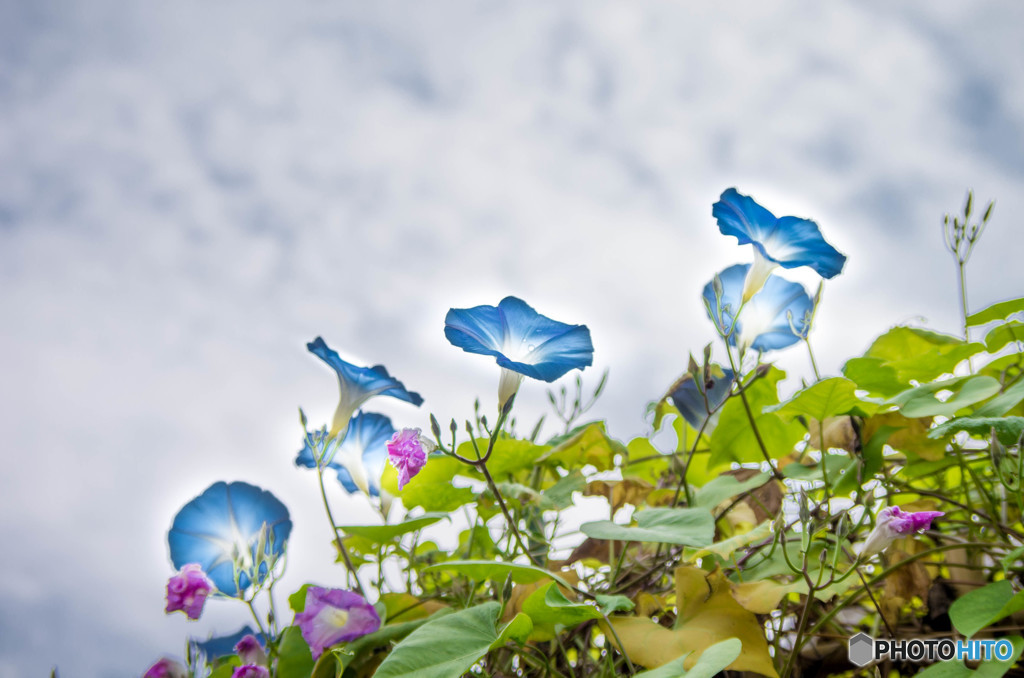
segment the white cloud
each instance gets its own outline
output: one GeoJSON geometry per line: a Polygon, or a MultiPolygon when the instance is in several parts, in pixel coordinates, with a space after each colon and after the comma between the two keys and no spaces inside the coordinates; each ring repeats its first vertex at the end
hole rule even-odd
{"type": "MultiPolygon", "coordinates": [[[[292,470],[298,404],[325,420],[334,402],[333,378],[302,346],[316,335],[370,362],[380,362],[429,399],[422,411],[387,402],[379,407],[403,423],[425,426],[427,411],[465,419],[477,394],[489,403],[498,381],[492,363],[449,347],[440,331],[445,310],[518,295],[551,316],[592,326],[598,368],[613,368],[602,414],[623,439],[643,431],[642,410],[713,336],[699,303],[700,288],[714,272],[751,255],[715,230],[709,205],[732,184],[778,212],[813,217],[850,260],[846,274],[829,284],[816,338],[822,366],[831,373],[887,326],[923,313],[935,328],[956,329],[955,274],[938,237],[941,214],[959,208],[965,186],[1001,201],[970,275],[975,306],[1010,296],[1022,287],[1012,216],[1020,212],[1022,88],[1016,4],[983,2],[966,14],[953,4],[777,6],[736,5],[470,3],[310,5],[285,11],[267,3],[178,4],[144,8],[124,3],[8,3],[0,12],[0,307],[5,323],[0,342],[0,432],[11,462],[0,481],[0,538],[9,545],[0,561],[0,602],[18,633],[0,632],[0,672],[16,677],[41,674],[55,661],[67,675],[129,675],[177,644],[185,629],[201,633],[209,626],[161,616],[165,530],[177,508],[216,479],[244,479],[273,489],[293,510],[296,550],[287,585],[336,575],[309,473],[292,470]]],[[[527,383],[520,401],[527,419],[544,408],[543,387],[527,383]]],[[[794,374],[808,374],[805,356],[794,350],[779,357],[794,374]]],[[[370,517],[338,493],[341,510],[370,517]]],[[[218,625],[231,615],[211,606],[218,625]]]]}

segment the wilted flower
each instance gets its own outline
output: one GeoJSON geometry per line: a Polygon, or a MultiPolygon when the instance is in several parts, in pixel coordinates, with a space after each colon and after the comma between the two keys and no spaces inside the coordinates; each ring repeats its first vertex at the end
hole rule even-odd
{"type": "Polygon", "coordinates": [[[217,482],[182,508],[175,517],[168,539],[171,560],[175,568],[196,562],[213,582],[219,592],[228,596],[236,596],[240,593],[235,581],[235,562],[240,563],[239,584],[243,591],[255,580],[262,581],[269,570],[265,558],[275,558],[283,553],[292,526],[287,508],[271,493],[243,482],[217,482]],[[261,533],[266,537],[263,554],[257,553],[261,533]],[[264,561],[258,568],[257,561],[264,561]]]}
{"type": "Polygon", "coordinates": [[[816,223],[810,220],[789,216],[778,218],[751,198],[738,193],[733,187],[725,191],[713,206],[712,212],[723,234],[736,236],[740,245],[753,244],[755,253],[755,260],[747,275],[742,292],[742,301],[748,301],[761,289],[772,270],[779,266],[786,268],[808,266],[824,278],[831,278],[842,271],[846,258],[824,240],[816,223]]]}
{"type": "Polygon", "coordinates": [[[391,396],[418,406],[424,401],[418,393],[408,391],[400,381],[390,376],[385,367],[381,365],[370,367],[358,367],[343,360],[336,352],[329,348],[322,338],[318,337],[312,342],[307,344],[307,349],[329,365],[336,373],[339,381],[340,399],[334,415],[330,431],[331,436],[337,436],[344,433],[352,416],[367,399],[379,395],[391,396]]]}
{"type": "Polygon", "coordinates": [[[187,671],[184,665],[174,660],[167,658],[162,658],[148,669],[142,678],[187,678],[187,671]]]}
{"type": "Polygon", "coordinates": [[[572,369],[582,369],[593,364],[593,348],[589,329],[583,325],[570,325],[553,320],[538,313],[521,299],[509,296],[502,300],[497,307],[484,305],[466,309],[450,309],[445,320],[445,337],[454,345],[468,352],[494,356],[502,371],[499,387],[499,410],[515,394],[524,375],[547,382],[554,381],[572,369]]]}
{"type": "Polygon", "coordinates": [[[728,397],[734,377],[734,371],[711,365],[709,383],[705,384],[694,380],[690,373],[684,374],[669,390],[668,396],[687,422],[698,432],[703,425],[708,433],[713,430],[718,418],[717,410],[728,397]],[[705,421],[710,416],[710,420],[705,427],[705,421]],[[709,410],[715,414],[709,415],[709,410]]]}
{"type": "Polygon", "coordinates": [[[230,656],[236,653],[235,647],[245,636],[256,634],[252,626],[247,625],[232,634],[210,637],[204,640],[192,637],[189,642],[196,653],[203,653],[208,661],[230,656]]]}
{"type": "Polygon", "coordinates": [[[398,472],[398,487],[400,491],[422,468],[426,464],[427,454],[418,428],[405,428],[395,433],[386,446],[390,461],[398,472]]]}
{"type": "Polygon", "coordinates": [[[328,589],[311,585],[307,590],[304,611],[295,615],[295,621],[312,652],[314,659],[318,659],[325,649],[338,643],[350,641],[377,630],[380,626],[380,619],[375,609],[359,594],[343,589],[328,589]]]}
{"type": "Polygon", "coordinates": [[[231,678],[270,678],[269,670],[266,666],[253,664],[245,664],[237,667],[233,670],[231,678]]]}
{"type": "Polygon", "coordinates": [[[703,297],[713,320],[723,334],[729,333],[728,342],[743,351],[751,347],[759,351],[785,348],[805,337],[809,330],[807,319],[814,305],[802,286],[775,276],[769,276],[763,288],[746,303],[742,305],[741,294],[744,280],[750,267],[750,264],[737,264],[726,269],[718,275],[722,288],[721,297],[716,299],[714,281],[708,283],[703,290],[703,297]]]}
{"type": "Polygon", "coordinates": [[[341,442],[332,441],[325,430],[309,433],[296,459],[296,465],[316,468],[315,455],[327,450],[327,457],[321,462],[336,470],[338,479],[349,494],[361,490],[372,496],[379,495],[380,478],[387,459],[386,442],[394,435],[395,430],[389,418],[383,415],[372,413],[358,413],[352,418],[341,442]],[[316,449],[323,446],[324,450],[316,449]]]}
{"type": "Polygon", "coordinates": [[[165,612],[169,613],[180,610],[185,612],[189,619],[196,620],[200,618],[207,596],[213,591],[214,585],[198,563],[188,563],[169,579],[167,585],[167,603],[165,612]]]}
{"type": "Polygon", "coordinates": [[[243,664],[265,664],[267,660],[267,655],[260,641],[253,634],[247,634],[235,645],[234,650],[241,660],[243,664]]]}
{"type": "Polygon", "coordinates": [[[943,512],[933,511],[911,512],[902,511],[899,507],[892,506],[881,510],[876,519],[876,524],[866,541],[861,556],[866,558],[881,552],[898,538],[929,529],[933,520],[944,515],[943,512]]]}

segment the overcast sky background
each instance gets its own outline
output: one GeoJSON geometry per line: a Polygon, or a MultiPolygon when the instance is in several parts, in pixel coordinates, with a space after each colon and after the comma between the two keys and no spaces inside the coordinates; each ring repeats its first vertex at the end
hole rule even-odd
{"type": "MultiPolygon", "coordinates": [[[[1024,213],[1024,5],[1014,2],[654,3],[408,2],[341,3],[0,1],[0,438],[0,676],[44,676],[57,663],[63,676],[136,676],[164,652],[179,653],[186,633],[233,632],[243,618],[226,603],[210,603],[200,623],[162,614],[168,563],[165,536],[176,509],[217,480],[244,480],[270,489],[291,508],[294,528],[286,592],[309,580],[340,584],[312,474],[292,467],[299,437],[296,406],[326,422],[336,401],[335,378],[303,345],[317,335],[362,365],[381,362],[427,401],[422,409],[387,400],[372,403],[400,425],[426,426],[428,413],[465,419],[477,394],[490,408],[498,381],[494,361],[451,348],[441,332],[446,309],[490,303],[514,293],[555,319],[590,325],[597,354],[588,381],[610,366],[608,393],[597,412],[623,440],[644,432],[644,403],[660,395],[713,334],[698,298],[713,273],[752,254],[719,234],[709,211],[722,190],[733,185],[777,213],[815,218],[830,241],[850,257],[845,273],[829,285],[814,337],[823,371],[832,373],[890,325],[910,321],[953,332],[959,324],[954,269],[939,237],[942,213],[961,209],[966,187],[999,203],[969,272],[973,309],[1024,291],[1019,215],[1024,213]]],[[[811,373],[803,350],[774,355],[790,373],[789,389],[811,373]]],[[[527,382],[517,403],[528,417],[545,408],[544,388],[527,382]]],[[[362,501],[337,493],[332,497],[345,520],[372,520],[362,501]]]]}

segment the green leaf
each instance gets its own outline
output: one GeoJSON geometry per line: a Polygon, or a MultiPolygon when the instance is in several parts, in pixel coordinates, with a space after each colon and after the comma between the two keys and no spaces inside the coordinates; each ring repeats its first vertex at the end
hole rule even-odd
{"type": "MultiPolygon", "coordinates": [[[[773,366],[766,375],[752,384],[746,392],[752,413],[770,458],[778,458],[790,453],[804,435],[803,427],[797,422],[785,420],[773,412],[764,413],[764,409],[779,402],[777,384],[786,374],[773,366]]],[[[763,461],[763,457],[741,398],[737,397],[729,399],[720,411],[719,421],[710,438],[711,455],[708,464],[708,468],[715,468],[733,461],[741,463],[763,461]]]]}
{"type": "Polygon", "coordinates": [[[553,581],[530,594],[523,603],[522,611],[532,619],[535,628],[543,633],[541,637],[545,639],[553,638],[557,630],[556,626],[571,628],[589,620],[601,618],[601,613],[596,607],[583,603],[575,603],[568,600],[553,581]]]}
{"type": "Polygon", "coordinates": [[[499,637],[496,624],[501,604],[491,601],[487,603],[432,619],[411,633],[395,646],[374,674],[375,678],[459,678],[486,654],[499,637]]]}
{"type": "Polygon", "coordinates": [[[930,430],[928,434],[930,438],[940,438],[951,436],[960,431],[967,431],[970,435],[988,439],[991,433],[994,428],[998,439],[1002,444],[1009,446],[1016,445],[1024,431],[1024,417],[979,418],[973,417],[959,417],[948,421],[930,430]]]}
{"type": "Polygon", "coordinates": [[[908,418],[939,416],[954,416],[957,411],[963,408],[985,400],[999,392],[1001,386],[996,378],[980,375],[960,377],[927,384],[905,391],[889,399],[888,404],[898,405],[902,414],[908,418]],[[951,396],[941,401],[935,394],[947,390],[952,392],[951,396]]]}
{"type": "Polygon", "coordinates": [[[542,491],[540,496],[539,505],[542,510],[561,510],[573,506],[573,492],[583,492],[586,488],[586,482],[580,470],[573,470],[567,475],[561,478],[550,487],[542,491]]]}
{"type": "MultiPolygon", "coordinates": [[[[499,437],[494,446],[492,454],[487,463],[487,467],[492,476],[500,478],[513,474],[524,469],[533,469],[537,459],[550,450],[550,446],[544,445],[538,445],[529,441],[506,437],[499,437]]],[[[475,460],[476,454],[472,442],[466,441],[459,445],[456,452],[462,457],[475,460]]],[[[459,473],[473,477],[483,477],[472,466],[461,464],[459,473]]],[[[486,451],[489,440],[485,438],[476,439],[477,447],[483,455],[486,451]]]]}
{"type": "Polygon", "coordinates": [[[858,387],[867,391],[872,394],[887,397],[905,389],[907,384],[900,378],[896,369],[886,364],[885,360],[878,358],[861,357],[851,359],[843,366],[843,374],[856,383],[858,387]]]}
{"type": "Polygon", "coordinates": [[[691,653],[689,652],[674,660],[655,669],[637,674],[635,678],[712,678],[734,662],[739,656],[742,650],[742,642],[737,638],[731,638],[715,644],[704,650],[696,663],[688,670],[684,670],[683,665],[691,653]]]}
{"type": "Polygon", "coordinates": [[[759,473],[744,481],[739,481],[735,476],[729,475],[720,476],[708,482],[695,493],[694,500],[694,506],[713,509],[728,500],[752,489],[762,486],[772,478],[770,473],[759,473]]]}
{"type": "Polygon", "coordinates": [[[276,675],[280,678],[310,678],[315,665],[309,647],[304,639],[298,626],[289,626],[283,631],[278,650],[278,662],[276,675]]]}
{"type": "Polygon", "coordinates": [[[765,408],[765,412],[775,412],[789,420],[797,416],[806,416],[822,422],[827,418],[842,414],[856,414],[867,417],[877,409],[877,405],[860,400],[855,394],[858,385],[846,378],[835,377],[820,381],[799,391],[790,399],[783,403],[765,408]]]}
{"type": "Polygon", "coordinates": [[[980,417],[999,417],[1004,415],[1012,409],[1024,399],[1024,378],[1011,386],[1002,393],[993,398],[975,411],[974,415],[980,417]]]}
{"type": "Polygon", "coordinates": [[[558,443],[537,461],[556,463],[567,469],[576,469],[589,464],[602,471],[614,468],[616,454],[624,457],[628,454],[625,446],[608,436],[603,421],[588,425],[570,437],[558,443]]]}
{"type": "Polygon", "coordinates": [[[461,471],[465,465],[452,457],[439,453],[432,453],[421,471],[399,492],[397,485],[397,472],[392,465],[386,465],[382,478],[382,486],[384,490],[401,499],[406,508],[420,507],[429,512],[450,512],[476,499],[476,494],[470,487],[455,487],[452,483],[454,476],[461,471]]]}
{"type": "Polygon", "coordinates": [[[748,545],[771,537],[773,533],[772,522],[768,519],[755,528],[724,540],[718,541],[692,552],[687,552],[683,560],[690,562],[710,554],[714,554],[726,560],[733,552],[748,545]]]}
{"type": "Polygon", "coordinates": [[[997,326],[988,333],[985,338],[986,349],[991,353],[995,353],[1011,342],[1020,342],[1024,341],[1024,323],[1017,321],[1013,321],[997,326]]]}
{"type": "Polygon", "coordinates": [[[625,596],[619,595],[612,595],[594,594],[594,596],[599,608],[606,616],[618,612],[626,612],[632,610],[635,606],[632,600],[625,596]]]}
{"type": "Polygon", "coordinates": [[[300,613],[304,610],[304,606],[306,598],[307,590],[312,584],[307,583],[303,585],[294,593],[288,596],[289,605],[295,613],[300,613]]]}
{"type": "Polygon", "coordinates": [[[1004,319],[1015,313],[1024,311],[1024,297],[994,303],[982,310],[972,314],[967,317],[966,322],[967,326],[976,326],[983,325],[996,320],[1004,319]]]}
{"type": "Polygon", "coordinates": [[[385,543],[390,542],[408,533],[420,530],[443,519],[451,519],[447,513],[434,512],[425,514],[397,524],[377,525],[345,525],[337,527],[347,534],[362,537],[376,543],[385,543]]]}
{"type": "Polygon", "coordinates": [[[979,343],[968,343],[957,337],[918,328],[903,326],[897,326],[876,339],[867,352],[864,357],[882,359],[886,365],[896,370],[898,378],[905,383],[914,380],[922,383],[930,381],[944,374],[952,374],[959,363],[985,348],[979,343]]]}
{"type": "Polygon", "coordinates": [[[954,601],[949,610],[950,618],[955,628],[968,639],[979,631],[997,621],[1024,608],[1024,592],[1014,594],[1011,583],[1005,579],[969,592],[954,601]]]}
{"type": "Polygon", "coordinates": [[[441,563],[423,568],[423,572],[436,571],[452,571],[474,580],[481,581],[487,579],[503,582],[510,574],[514,583],[524,584],[536,582],[546,578],[551,579],[568,588],[573,588],[557,574],[544,569],[529,565],[496,561],[470,560],[459,560],[441,563]]]}
{"type": "Polygon", "coordinates": [[[714,518],[707,508],[656,508],[638,511],[633,515],[637,522],[637,527],[624,526],[608,520],[584,523],[580,528],[583,533],[590,537],[598,539],[666,543],[702,547],[712,543],[714,536],[714,518]]]}
{"type": "Polygon", "coordinates": [[[491,649],[496,649],[504,646],[507,642],[512,641],[523,643],[530,635],[534,627],[533,622],[528,615],[520,612],[501,629],[496,640],[491,645],[491,649]]]}
{"type": "Polygon", "coordinates": [[[342,670],[356,662],[360,657],[378,648],[388,648],[395,642],[407,636],[413,631],[430,622],[452,613],[451,609],[443,608],[427,618],[386,625],[374,632],[361,637],[344,645],[343,650],[337,656],[342,670]]]}

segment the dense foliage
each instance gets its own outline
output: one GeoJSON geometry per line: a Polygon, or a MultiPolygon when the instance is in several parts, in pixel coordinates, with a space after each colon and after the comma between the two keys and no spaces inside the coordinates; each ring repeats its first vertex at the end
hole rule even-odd
{"type": "MultiPolygon", "coordinates": [[[[872,637],[1008,637],[1019,658],[1024,558],[1021,438],[1024,432],[1024,297],[967,313],[965,266],[992,210],[972,224],[972,202],[944,228],[960,279],[964,327],[955,335],[904,325],[888,329],[837,375],[795,385],[769,358],[776,350],[811,350],[815,313],[823,297],[774,274],[777,269],[808,266],[826,279],[840,274],[846,259],[827,243],[812,220],[776,216],[731,188],[712,209],[722,232],[754,247],[754,263],[727,267],[703,289],[707,312],[721,339],[689,359],[688,369],[650,406],[651,434],[623,442],[587,413],[605,385],[581,377],[549,393],[559,435],[544,437],[545,421],[525,423],[515,417],[516,392],[523,377],[551,382],[592,363],[588,328],[550,320],[516,298],[447,314],[444,333],[455,347],[495,359],[500,369],[498,408],[477,403],[472,420],[441,425],[433,416],[431,433],[395,428],[387,418],[369,411],[375,397],[392,396],[418,406],[422,400],[381,367],[361,368],[346,362],[319,337],[308,348],[337,373],[342,397],[331,425],[311,430],[303,414],[305,438],[296,463],[315,472],[338,556],[338,578],[291,593],[287,612],[275,598],[291,524],[286,508],[270,493],[243,483],[218,483],[181,509],[168,538],[177,573],[168,585],[168,607],[198,619],[207,596],[239,601],[251,609],[255,626],[232,637],[193,642],[184,663],[161,659],[148,675],[326,677],[589,676],[642,675],[648,678],[748,673],[764,675],[907,675],[927,665],[892,660],[860,670],[847,659],[847,639],[862,630],[872,637]],[[334,480],[378,509],[377,525],[338,525],[325,490],[334,480]],[[604,516],[583,516],[574,503],[582,495],[605,498],[604,516]],[[457,534],[457,548],[440,548],[429,535],[457,534]]],[[[992,660],[968,666],[954,660],[923,669],[928,676],[1004,676],[1014,662],[992,660]]]]}

